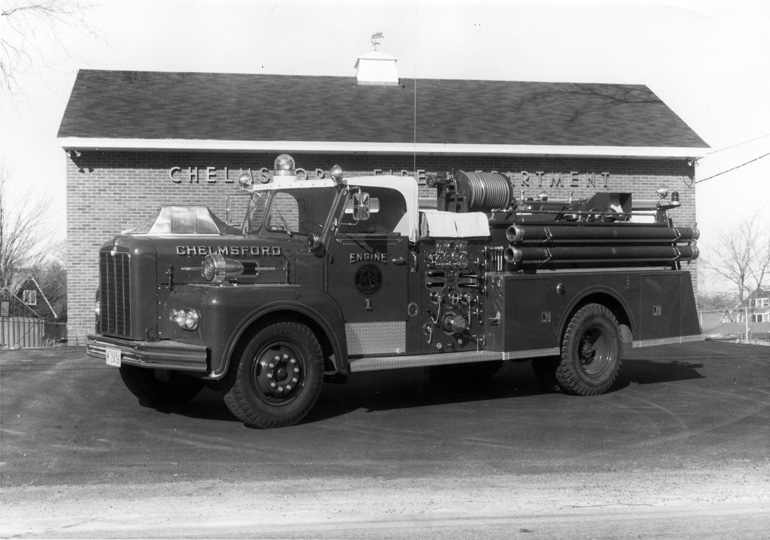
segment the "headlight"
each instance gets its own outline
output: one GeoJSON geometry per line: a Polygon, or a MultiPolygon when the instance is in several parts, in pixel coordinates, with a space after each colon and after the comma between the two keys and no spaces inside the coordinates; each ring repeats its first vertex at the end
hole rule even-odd
{"type": "Polygon", "coordinates": [[[94,310],[96,317],[99,318],[101,314],[101,304],[100,300],[97,299],[95,303],[94,310]]]}
{"type": "Polygon", "coordinates": [[[198,328],[200,320],[200,315],[196,309],[172,309],[169,314],[169,319],[183,329],[192,331],[198,328]]]}

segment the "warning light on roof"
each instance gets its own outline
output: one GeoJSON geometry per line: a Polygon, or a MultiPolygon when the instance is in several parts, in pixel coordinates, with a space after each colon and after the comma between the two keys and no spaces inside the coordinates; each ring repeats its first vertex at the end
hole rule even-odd
{"type": "Polygon", "coordinates": [[[281,154],[275,159],[274,168],[274,174],[277,176],[296,176],[295,167],[295,161],[290,155],[286,154],[281,154]]]}

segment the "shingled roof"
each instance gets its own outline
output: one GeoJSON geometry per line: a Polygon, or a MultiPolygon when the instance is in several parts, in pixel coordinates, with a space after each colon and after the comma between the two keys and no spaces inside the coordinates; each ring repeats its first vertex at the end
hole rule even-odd
{"type": "Polygon", "coordinates": [[[355,77],[344,77],[80,70],[58,133],[64,148],[233,149],[446,153],[468,152],[690,156],[700,155],[709,146],[645,85],[594,84],[432,79],[402,80],[398,86],[357,85],[355,77]]]}

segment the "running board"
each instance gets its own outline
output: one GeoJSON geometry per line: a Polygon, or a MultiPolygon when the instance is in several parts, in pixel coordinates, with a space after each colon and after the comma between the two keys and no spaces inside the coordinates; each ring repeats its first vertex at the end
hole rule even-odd
{"type": "Polygon", "coordinates": [[[705,335],[701,334],[696,335],[686,336],[679,336],[675,337],[645,340],[637,340],[633,341],[633,348],[638,348],[663,345],[678,344],[705,341],[705,335]]]}
{"type": "Polygon", "coordinates": [[[559,348],[550,348],[522,351],[508,352],[494,351],[475,351],[414,355],[369,357],[350,360],[350,372],[358,372],[445,365],[504,360],[519,360],[547,356],[559,355],[559,348]]]}

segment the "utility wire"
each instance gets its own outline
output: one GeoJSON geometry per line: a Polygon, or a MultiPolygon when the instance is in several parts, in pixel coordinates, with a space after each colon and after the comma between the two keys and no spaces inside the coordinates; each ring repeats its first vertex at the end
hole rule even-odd
{"type": "Polygon", "coordinates": [[[718,149],[708,153],[703,158],[708,157],[717,153],[721,152],[751,143],[765,138],[770,137],[770,133],[762,135],[753,139],[737,143],[730,146],[718,149]]]}
{"type": "Polygon", "coordinates": [[[759,160],[764,158],[770,156],[770,152],[736,166],[703,179],[695,181],[695,184],[701,183],[732,171],[759,160]]]}

